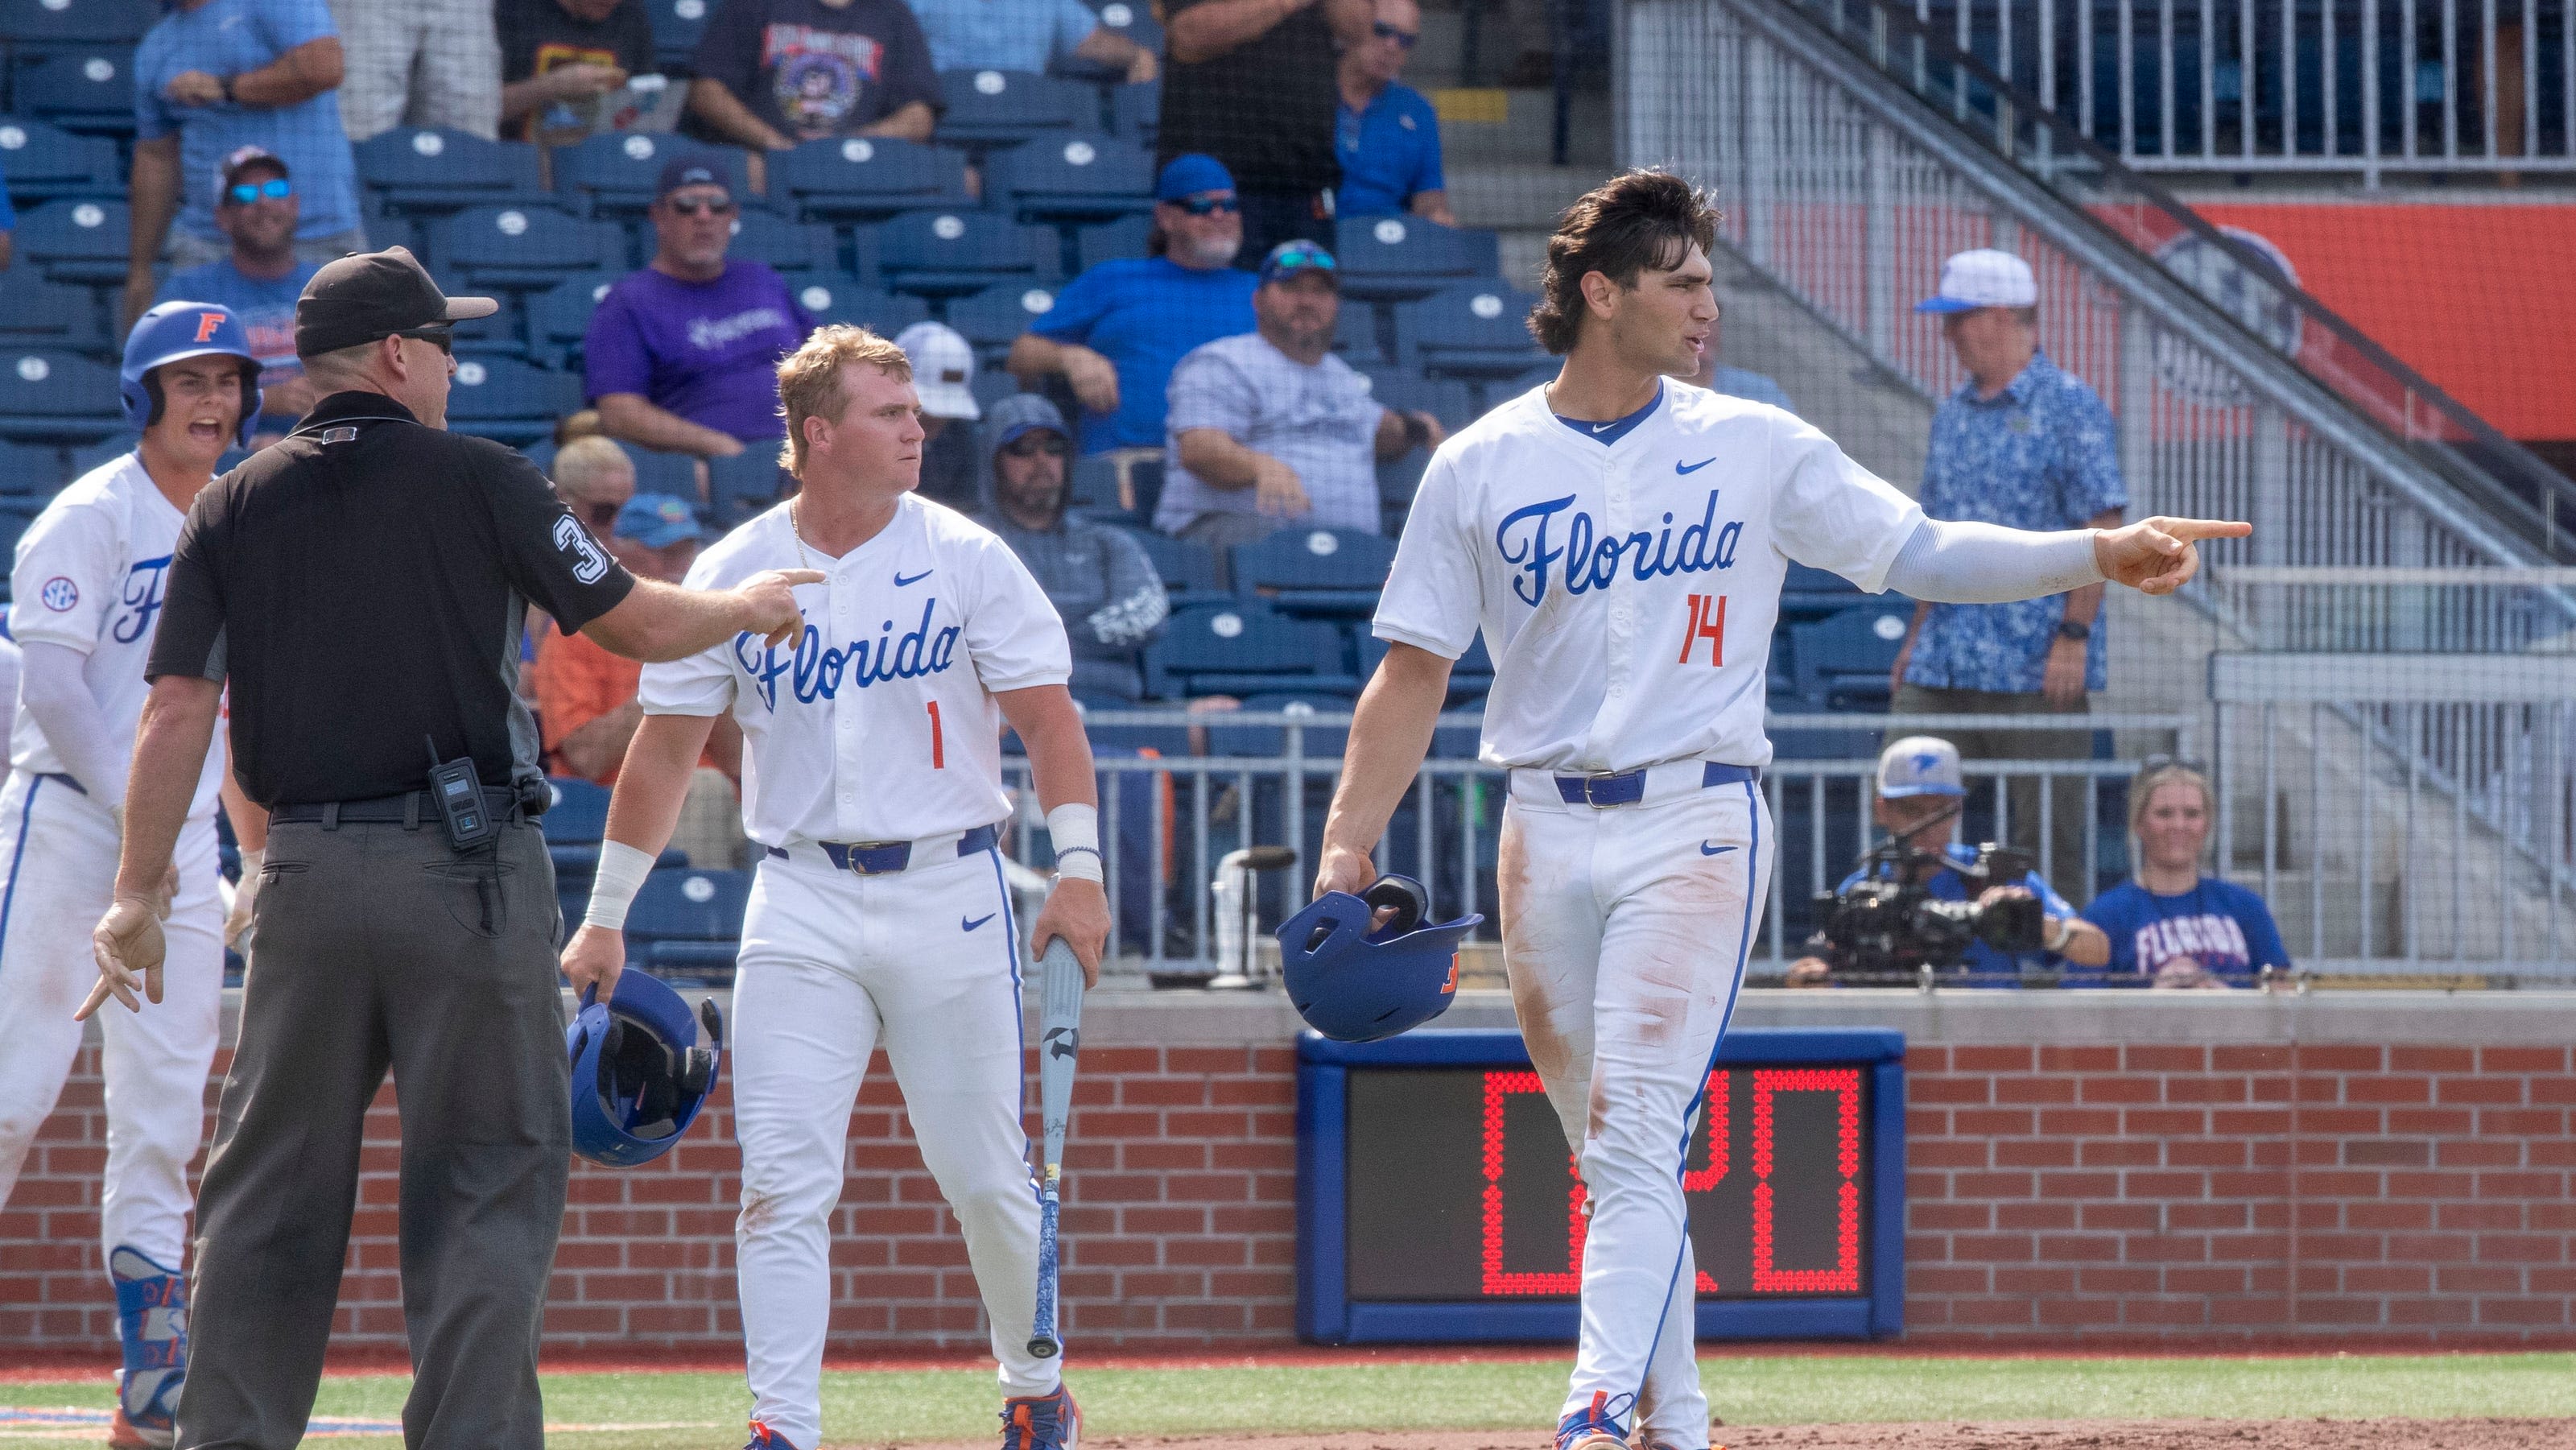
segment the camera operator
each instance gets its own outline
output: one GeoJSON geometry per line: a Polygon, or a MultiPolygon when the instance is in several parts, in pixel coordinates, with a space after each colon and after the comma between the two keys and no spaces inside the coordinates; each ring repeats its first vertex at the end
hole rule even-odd
{"type": "MultiPolygon", "coordinates": [[[[1891,834],[1898,858],[1875,860],[1844,879],[1834,894],[1846,898],[1864,880],[1879,879],[1920,886],[1933,901],[1968,902],[1970,879],[1978,873],[1980,852],[1949,839],[1966,794],[1958,750],[1948,740],[1918,735],[1894,741],[1880,754],[1873,819],[1891,834]]],[[[2042,906],[2037,945],[2050,956],[2078,966],[2099,967],[2110,959],[2110,942],[2102,930],[2084,919],[2035,871],[2025,871],[2015,880],[1985,886],[1974,898],[1982,905],[2034,897],[2042,906]]],[[[1823,985],[1833,972],[1853,967],[1850,944],[1833,941],[1830,920],[1807,944],[1808,953],[1790,967],[1790,985],[1823,985]]],[[[2019,961],[1982,937],[1968,941],[1954,966],[1975,981],[1998,985],[2020,977],[2019,961]]]]}

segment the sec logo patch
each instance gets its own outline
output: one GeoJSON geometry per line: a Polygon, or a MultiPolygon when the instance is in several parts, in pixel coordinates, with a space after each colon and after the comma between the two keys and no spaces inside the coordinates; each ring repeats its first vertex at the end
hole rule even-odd
{"type": "Polygon", "coordinates": [[[66,577],[57,576],[47,581],[41,588],[39,598],[46,608],[54,612],[67,612],[76,606],[79,600],[79,592],[75,583],[66,577]]]}

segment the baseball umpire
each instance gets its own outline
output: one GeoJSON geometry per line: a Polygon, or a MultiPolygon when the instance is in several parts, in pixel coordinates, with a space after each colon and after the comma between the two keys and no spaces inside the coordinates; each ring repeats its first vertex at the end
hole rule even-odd
{"type": "Polygon", "coordinates": [[[390,1067],[401,1083],[401,1277],[415,1383],[403,1414],[410,1447],[537,1447],[543,1442],[535,1344],[566,1191],[570,1095],[554,954],[560,923],[549,856],[532,816],[546,798],[533,722],[512,689],[528,606],[630,658],[676,660],[744,632],[781,638],[800,621],[791,589],[814,572],[757,574],[728,592],[689,592],[632,577],[606,555],[529,462],[498,444],[445,432],[453,322],[494,312],[491,299],[445,297],[406,251],[396,248],[325,265],[298,299],[297,353],[323,397],[294,432],[211,485],[194,502],[175,549],[135,754],[115,900],[92,937],[101,975],[84,1015],[113,995],[131,1011],[160,998],[164,946],[155,900],[227,687],[236,774],[248,799],[272,813],[241,1029],[200,1194],[192,1362],[176,1415],[179,1446],[288,1447],[301,1440],[322,1369],[355,1197],[363,1117],[390,1067]]]}

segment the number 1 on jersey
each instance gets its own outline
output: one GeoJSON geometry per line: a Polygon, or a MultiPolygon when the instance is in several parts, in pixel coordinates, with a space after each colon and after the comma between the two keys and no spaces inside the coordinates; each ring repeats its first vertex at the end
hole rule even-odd
{"type": "Polygon", "coordinates": [[[931,746],[930,753],[933,769],[944,769],[944,742],[938,701],[925,702],[929,719],[931,746]]]}
{"type": "Polygon", "coordinates": [[[1723,595],[1688,595],[1689,616],[1682,648],[1677,663],[1688,664],[1698,642],[1704,638],[1710,642],[1711,654],[1709,662],[1712,667],[1723,667],[1723,632],[1727,598],[1723,595]]]}

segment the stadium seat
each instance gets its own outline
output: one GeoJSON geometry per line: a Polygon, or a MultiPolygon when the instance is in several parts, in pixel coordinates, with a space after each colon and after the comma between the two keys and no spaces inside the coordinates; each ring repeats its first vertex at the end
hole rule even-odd
{"type": "Polygon", "coordinates": [[[719,977],[729,974],[735,962],[751,881],[749,872],[692,868],[658,869],[651,873],[633,900],[624,930],[631,960],[657,975],[719,977]]]}
{"type": "Polygon", "coordinates": [[[874,222],[908,210],[927,208],[970,210],[977,206],[966,185],[964,156],[958,151],[892,138],[853,137],[812,141],[782,153],[772,153],[767,161],[771,199],[784,211],[810,220],[874,222]]]}
{"type": "Polygon", "coordinates": [[[578,369],[583,340],[589,321],[598,303],[618,279],[619,274],[602,271],[576,275],[526,298],[527,335],[531,356],[551,367],[578,369]]]}
{"type": "Polygon", "coordinates": [[[1020,391],[1018,380],[1000,369],[979,370],[968,386],[980,409],[988,409],[1000,401],[1020,391]]]}
{"type": "MultiPolygon", "coordinates": [[[[834,274],[843,271],[840,238],[833,228],[824,224],[794,222],[764,208],[746,208],[736,213],[728,256],[761,262],[780,272],[795,274],[819,273],[834,274]]],[[[655,241],[648,222],[638,226],[639,254],[649,257],[655,241]]]]}
{"type": "Polygon", "coordinates": [[[550,436],[558,419],[584,406],[582,380],[575,374],[546,371],[510,357],[460,359],[452,379],[448,405],[448,420],[455,431],[519,445],[550,436]]]}
{"type": "MultiPolygon", "coordinates": [[[[1164,50],[1164,32],[1143,0],[1112,0],[1095,8],[1100,29],[1131,41],[1148,52],[1159,56],[1164,50]]],[[[1067,56],[1058,58],[1051,68],[1054,74],[1090,82],[1116,85],[1124,82],[1126,70],[1123,65],[1113,65],[1067,56]]]]}
{"type": "Polygon", "coordinates": [[[21,497],[0,497],[0,557],[14,557],[15,547],[44,506],[47,500],[21,497]]]}
{"type": "Polygon", "coordinates": [[[1054,307],[1054,293],[1045,287],[1004,285],[949,301],[946,321],[976,349],[979,362],[985,368],[997,368],[1015,340],[1054,307]]]}
{"type": "Polygon", "coordinates": [[[643,0],[654,38],[656,63],[667,72],[675,70],[685,74],[708,17],[719,0],[643,0]]]}
{"type": "Polygon", "coordinates": [[[81,355],[56,349],[0,349],[0,438],[33,443],[87,444],[121,432],[126,428],[119,402],[116,370],[81,355]]]}
{"type": "Polygon", "coordinates": [[[792,281],[797,301],[818,325],[846,323],[867,327],[889,338],[929,316],[928,306],[921,298],[887,293],[845,275],[799,276],[792,281]]]}
{"type": "Polygon", "coordinates": [[[1152,81],[1115,86],[1110,93],[1110,125],[1113,133],[1143,146],[1154,147],[1158,138],[1161,103],[1161,82],[1152,81]]]}
{"type": "Polygon", "coordinates": [[[1789,622],[1803,622],[1819,619],[1862,602],[1860,588],[1837,574],[1791,561],[1783,583],[1781,599],[1781,618],[1789,622]]]}
{"type": "Polygon", "coordinates": [[[22,52],[10,63],[12,109],[81,133],[129,136],[134,132],[133,48],[114,44],[68,47],[51,54],[29,55],[22,52]]]}
{"type": "Polygon", "coordinates": [[[1395,368],[1364,369],[1371,382],[1372,397],[1386,407],[1406,412],[1419,411],[1429,413],[1452,432],[1472,422],[1477,415],[1468,386],[1457,379],[1424,377],[1395,368]]]}
{"type": "MultiPolygon", "coordinates": [[[[1126,533],[1143,548],[1170,596],[1173,609],[1183,609],[1199,603],[1230,603],[1230,597],[1220,586],[1220,573],[1214,553],[1206,547],[1146,528],[1129,528],[1126,533]]],[[[1111,481],[1109,503],[1114,506],[1115,481],[1111,481]]]]}
{"type": "Polygon", "coordinates": [[[1045,133],[1093,129],[1099,125],[1100,104],[1098,91],[1090,85],[1036,74],[992,69],[946,71],[939,76],[943,106],[937,129],[943,142],[966,145],[980,156],[993,148],[1015,144],[1045,133]]]}
{"type": "Polygon", "coordinates": [[[1125,259],[1141,259],[1147,256],[1152,224],[1151,216],[1129,216],[1114,221],[1077,228],[1075,244],[1077,275],[1105,261],[1125,259]]]}
{"type": "Polygon", "coordinates": [[[20,216],[15,230],[17,255],[24,263],[34,265],[53,281],[98,286],[116,285],[125,279],[131,238],[128,208],[123,201],[80,199],[47,202],[20,216]]]}
{"type": "Polygon", "coordinates": [[[1340,634],[1328,624],[1292,619],[1253,599],[1177,609],[1161,638],[1143,651],[1147,688],[1159,697],[1220,693],[1240,695],[1287,689],[1354,695],[1360,682],[1347,671],[1340,634]]]}
{"type": "MultiPolygon", "coordinates": [[[[1228,725],[1226,713],[1212,713],[1205,717],[1210,754],[1269,759],[1285,755],[1288,731],[1284,725],[1228,725]]],[[[1242,712],[1271,712],[1295,715],[1350,712],[1354,701],[1346,697],[1310,691],[1262,691],[1241,697],[1242,712]]],[[[1347,726],[1335,725],[1301,729],[1300,754],[1307,758],[1340,759],[1347,743],[1347,726]]]]}
{"type": "MultiPolygon", "coordinates": [[[[453,328],[453,347],[458,356],[501,357],[525,357],[530,353],[520,322],[521,308],[517,299],[509,293],[496,297],[500,309],[491,316],[458,321],[453,328]]],[[[448,279],[439,278],[441,288],[452,295],[471,291],[462,284],[451,284],[448,279]]]]}
{"type": "Polygon", "coordinates": [[[1795,686],[1801,703],[1812,708],[1837,709],[1853,708],[1886,709],[1889,696],[1888,677],[1910,625],[1911,608],[1875,603],[1844,610],[1818,622],[1790,626],[1795,686]]]}
{"type": "Polygon", "coordinates": [[[1526,318],[1539,299],[1495,281],[1455,284],[1418,300],[1399,304],[1394,311],[1398,364],[1428,373],[1456,376],[1516,377],[1546,360],[1527,328],[1526,318]]]}
{"type": "Polygon", "coordinates": [[[984,171],[984,193],[988,204],[1011,209],[1021,220],[1065,224],[1151,214],[1156,171],[1153,154],[1135,143],[1085,130],[1063,138],[1051,136],[995,154],[984,171]]]}
{"type": "Polygon", "coordinates": [[[1375,309],[1355,299],[1345,299],[1338,309],[1335,335],[1331,344],[1332,351],[1358,370],[1373,374],[1386,366],[1386,359],[1375,309]]]}
{"type": "Polygon", "coordinates": [[[493,142],[453,128],[396,127],[353,147],[358,179],[372,209],[403,216],[442,216],[476,205],[544,201],[537,148],[525,142],[493,142]]]}
{"type": "Polygon", "coordinates": [[[556,191],[566,207],[584,216],[629,218],[642,216],[651,204],[661,171],[678,155],[703,160],[727,177],[736,200],[747,199],[743,153],[665,134],[620,132],[597,135],[552,152],[551,163],[556,191]]]}
{"type": "Polygon", "coordinates": [[[1231,576],[1239,593],[1264,596],[1278,611],[1301,616],[1365,616],[1374,611],[1395,554],[1395,542],[1380,535],[1340,529],[1291,527],[1254,542],[1235,546],[1231,552],[1231,576]]]}
{"type": "Polygon", "coordinates": [[[718,528],[732,527],[774,506],[793,481],[781,465],[776,443],[761,442],[748,445],[742,454],[708,459],[710,515],[718,528]]]}
{"type": "Polygon", "coordinates": [[[1451,228],[1417,217],[1378,217],[1343,218],[1337,225],[1334,244],[1345,297],[1376,301],[1408,301],[1421,298],[1462,279],[1495,277],[1500,271],[1496,239],[1491,231],[1451,228]]]}
{"type": "Polygon", "coordinates": [[[19,55],[50,54],[65,49],[98,44],[134,44],[159,17],[163,8],[156,0],[0,0],[0,36],[6,36],[12,50],[19,55]]]}
{"type": "MultiPolygon", "coordinates": [[[[1101,724],[1094,718],[1099,711],[1161,710],[1170,707],[1152,702],[1133,702],[1111,696],[1076,695],[1076,705],[1085,715],[1085,733],[1096,751],[1135,752],[1149,749],[1164,757],[1187,757],[1194,753],[1187,724],[1101,724]]],[[[1012,735],[1005,749],[1017,749],[1018,741],[1012,735]]]]}
{"type": "Polygon", "coordinates": [[[628,264],[624,229],[611,221],[578,219],[552,206],[477,206],[431,224],[429,246],[434,266],[466,278],[472,285],[537,290],[557,285],[570,274],[596,271],[623,272],[628,264]]]}
{"type": "Polygon", "coordinates": [[[79,352],[109,352],[94,294],[85,287],[44,281],[32,272],[0,272],[0,348],[51,348],[79,352]]]}
{"type": "Polygon", "coordinates": [[[73,481],[127,452],[133,451],[139,441],[137,435],[120,427],[119,431],[68,450],[65,482],[73,481]]]}
{"type": "Polygon", "coordinates": [[[31,444],[0,442],[0,495],[50,497],[68,480],[64,456],[59,449],[31,444]]]}
{"type": "MultiPolygon", "coordinates": [[[[1493,667],[1481,630],[1462,655],[1452,664],[1448,693],[1452,702],[1483,695],[1491,687],[1493,667]]],[[[1373,676],[1388,650],[1387,642],[1374,636],[1366,623],[1355,628],[1357,652],[1363,682],[1373,676]]]]}
{"type": "Polygon", "coordinates": [[[5,173],[7,193],[21,208],[57,198],[117,198],[126,193],[115,143],[104,137],[75,135],[42,120],[11,116],[0,118],[0,173],[5,173]]]}
{"type": "Polygon", "coordinates": [[[579,777],[548,777],[551,805],[538,819],[560,880],[570,877],[586,879],[594,875],[599,845],[603,840],[611,792],[607,787],[579,777]]]}
{"type": "MultiPolygon", "coordinates": [[[[1052,283],[1057,279],[1059,240],[1050,228],[1022,226],[1007,216],[988,212],[924,211],[905,213],[861,233],[863,263],[870,264],[888,289],[926,297],[959,296],[1003,284],[1052,283]]],[[[869,265],[862,265],[861,276],[869,275],[869,265]]]]}

